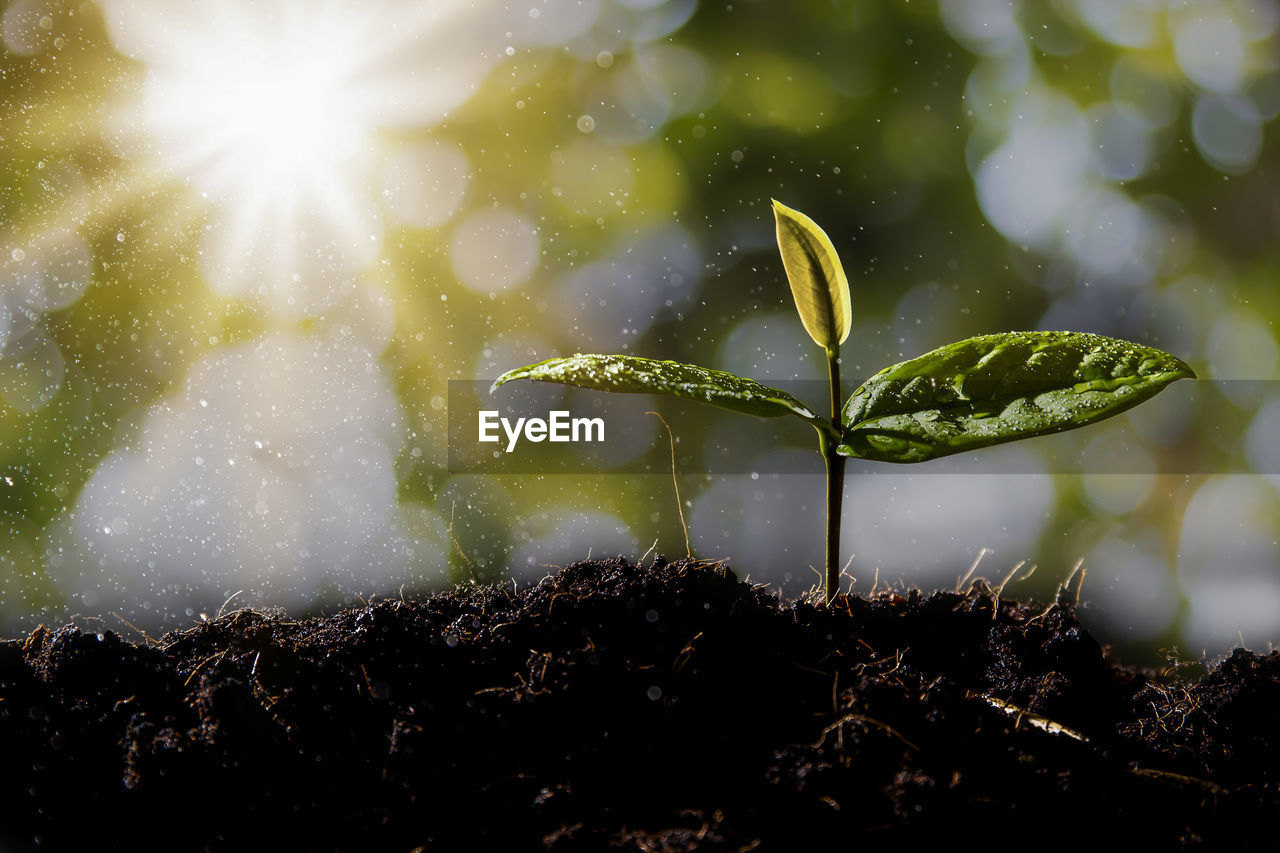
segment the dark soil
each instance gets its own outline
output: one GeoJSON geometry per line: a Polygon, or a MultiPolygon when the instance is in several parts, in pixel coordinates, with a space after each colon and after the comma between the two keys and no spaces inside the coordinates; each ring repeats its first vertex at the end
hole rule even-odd
{"type": "Polygon", "coordinates": [[[1275,850],[1280,844],[1280,652],[1262,657],[1239,650],[1198,683],[1180,683],[1118,667],[1076,621],[1066,601],[1047,609],[999,601],[989,591],[838,598],[832,607],[784,603],[721,567],[660,561],[645,569],[622,561],[580,563],[527,589],[478,587],[418,600],[391,599],[315,620],[241,611],[143,645],[70,627],[0,644],[0,847],[70,850],[359,850],[363,851],[688,850],[923,849],[923,845],[1042,850],[1101,844],[1101,848],[1275,850]]]}

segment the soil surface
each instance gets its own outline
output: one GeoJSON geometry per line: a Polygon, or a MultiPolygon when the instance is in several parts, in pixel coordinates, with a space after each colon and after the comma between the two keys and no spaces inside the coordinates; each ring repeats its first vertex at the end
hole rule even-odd
{"type": "Polygon", "coordinates": [[[0,644],[0,849],[469,851],[694,850],[915,849],[940,844],[1012,849],[1100,848],[1274,850],[1280,842],[1280,651],[1264,657],[1238,650],[1199,682],[1183,682],[1118,667],[1076,621],[1066,600],[1046,608],[999,600],[981,583],[967,592],[840,597],[830,606],[783,602],[720,566],[659,560],[643,568],[621,560],[575,564],[529,588],[475,587],[415,600],[389,599],[327,617],[292,621],[283,613],[236,612],[145,644],[67,627],[0,644]]]}

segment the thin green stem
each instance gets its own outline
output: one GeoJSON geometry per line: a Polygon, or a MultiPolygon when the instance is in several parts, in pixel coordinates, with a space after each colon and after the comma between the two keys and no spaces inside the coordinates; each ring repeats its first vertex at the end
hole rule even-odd
{"type": "MultiPolygon", "coordinates": [[[[845,458],[835,452],[840,440],[825,433],[820,433],[820,445],[826,468],[826,549],[825,553],[826,569],[825,602],[829,604],[838,592],[841,572],[839,561],[845,458]]],[[[826,350],[827,355],[831,402],[831,418],[838,437],[840,410],[840,385],[838,349],[833,347],[826,350]]]]}

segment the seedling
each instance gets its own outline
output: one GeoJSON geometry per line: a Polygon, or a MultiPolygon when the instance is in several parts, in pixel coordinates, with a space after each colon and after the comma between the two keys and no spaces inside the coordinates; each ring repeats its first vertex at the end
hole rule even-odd
{"type": "Polygon", "coordinates": [[[795,416],[814,426],[826,468],[826,603],[836,595],[840,575],[839,546],[845,460],[851,458],[900,463],[919,462],[965,451],[1083,426],[1122,412],[1153,396],[1176,379],[1195,378],[1191,368],[1175,357],[1157,349],[1089,333],[1032,331],[989,334],[962,340],[882,370],[861,385],[841,407],[839,346],[848,338],[852,323],[849,285],[835,249],[825,232],[806,215],[773,201],[778,244],[791,291],[805,329],[827,356],[831,418],[818,415],[791,394],[733,374],[682,363],[622,355],[586,354],[557,358],[507,371],[494,382],[493,389],[515,379],[555,382],[599,391],[656,394],[699,401],[757,417],[795,416]]]}

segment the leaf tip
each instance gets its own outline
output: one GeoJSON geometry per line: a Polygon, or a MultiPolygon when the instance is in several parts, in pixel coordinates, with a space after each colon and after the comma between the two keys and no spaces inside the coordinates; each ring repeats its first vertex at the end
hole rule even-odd
{"type": "Polygon", "coordinates": [[[797,221],[802,217],[807,218],[794,209],[775,199],[771,198],[771,207],[776,221],[787,220],[797,221]]]}
{"type": "Polygon", "coordinates": [[[1183,379],[1199,380],[1198,376],[1192,368],[1180,359],[1174,356],[1168,356],[1172,361],[1171,370],[1167,367],[1165,371],[1168,376],[1169,383],[1183,379]]]}
{"type": "Polygon", "coordinates": [[[492,395],[496,389],[503,385],[514,377],[516,370],[510,370],[503,373],[496,378],[488,389],[488,393],[492,395]]]}

